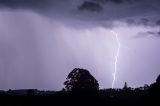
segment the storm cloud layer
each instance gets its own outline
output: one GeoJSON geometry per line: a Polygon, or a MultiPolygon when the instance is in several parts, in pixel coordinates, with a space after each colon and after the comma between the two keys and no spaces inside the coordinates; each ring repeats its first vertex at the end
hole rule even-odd
{"type": "Polygon", "coordinates": [[[99,82],[101,88],[106,88],[110,87],[113,79],[114,64],[114,60],[117,48],[117,44],[113,35],[110,31],[111,29],[118,33],[121,45],[120,55],[118,61],[118,70],[115,85],[115,87],[122,87],[126,80],[132,88],[133,87],[141,86],[152,83],[160,72],[159,64],[160,60],[159,54],[160,52],[159,46],[160,24],[160,13],[159,0],[84,0],[0,0],[0,75],[0,89],[12,89],[33,88],[49,90],[50,89],[59,90],[63,87],[63,83],[68,73],[74,68],[85,68],[91,71],[91,72],[99,82]]]}
{"type": "Polygon", "coordinates": [[[53,16],[57,14],[61,14],[62,16],[66,15],[65,12],[68,14],[76,15],[76,13],[79,15],[85,15],[83,16],[87,17],[87,15],[93,15],[95,16],[91,17],[88,18],[97,18],[101,20],[99,21],[110,19],[118,19],[116,20],[127,18],[131,18],[135,19],[137,17],[142,17],[143,19],[142,21],[146,21],[144,19],[146,18],[150,18],[154,17],[158,15],[160,9],[159,6],[160,1],[158,0],[152,0],[152,2],[149,0],[59,0],[41,0],[37,1],[29,0],[0,0],[0,6],[2,9],[7,8],[12,10],[16,10],[27,9],[31,10],[51,16],[53,16]],[[78,12],[79,8],[81,12],[82,11],[90,11],[90,13],[87,13],[87,14],[78,12]],[[99,13],[94,12],[91,8],[92,8],[95,10],[101,8],[99,13]],[[84,8],[81,10],[80,7],[84,8]]]}

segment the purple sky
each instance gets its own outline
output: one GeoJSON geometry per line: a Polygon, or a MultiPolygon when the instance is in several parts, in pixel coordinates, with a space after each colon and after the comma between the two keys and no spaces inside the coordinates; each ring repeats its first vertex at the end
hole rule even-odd
{"type": "Polygon", "coordinates": [[[75,68],[83,68],[88,69],[99,82],[101,88],[110,88],[113,80],[114,65],[117,48],[117,44],[114,35],[109,31],[111,30],[115,31],[118,35],[121,45],[117,66],[117,71],[115,83],[115,88],[123,88],[124,82],[128,82],[128,85],[132,87],[137,87],[153,83],[160,72],[160,47],[160,13],[159,0],[116,0],[120,2],[115,2],[115,0],[41,0],[37,1],[29,0],[0,0],[0,89],[8,90],[9,89],[13,89],[34,88],[44,90],[58,90],[62,89],[65,79],[70,71],[75,68]],[[88,6],[83,10],[79,10],[78,7],[82,6],[85,1],[89,1],[98,4],[103,9],[100,11],[91,11],[88,6]]]}

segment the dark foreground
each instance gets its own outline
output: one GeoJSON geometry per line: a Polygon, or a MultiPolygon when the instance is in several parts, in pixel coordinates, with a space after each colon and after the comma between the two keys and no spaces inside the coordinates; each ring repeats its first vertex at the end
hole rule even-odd
{"type": "Polygon", "coordinates": [[[123,90],[123,89],[109,89],[105,90],[101,90],[95,93],[84,92],[74,93],[70,93],[62,91],[58,92],[47,92],[35,90],[23,90],[27,92],[17,91],[13,91],[1,92],[0,97],[0,106],[55,106],[64,105],[75,106],[79,105],[83,106],[88,105],[88,106],[92,105],[103,106],[115,106],[119,105],[126,106],[146,106],[144,105],[158,106],[158,102],[160,105],[160,95],[154,95],[150,94],[149,90],[142,89],[138,89],[134,90],[130,89],[123,90]]]}

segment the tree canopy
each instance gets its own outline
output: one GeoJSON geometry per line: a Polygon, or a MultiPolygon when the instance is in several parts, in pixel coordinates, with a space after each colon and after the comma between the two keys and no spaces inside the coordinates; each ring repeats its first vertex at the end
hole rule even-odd
{"type": "Polygon", "coordinates": [[[72,70],[69,74],[66,79],[68,80],[64,82],[66,92],[67,91],[98,91],[99,89],[99,85],[97,80],[91,75],[89,71],[85,69],[76,68],[72,70]]]}

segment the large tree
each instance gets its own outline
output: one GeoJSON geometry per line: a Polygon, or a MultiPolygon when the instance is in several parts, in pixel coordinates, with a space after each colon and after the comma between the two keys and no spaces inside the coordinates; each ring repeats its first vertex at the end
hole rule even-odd
{"type": "Polygon", "coordinates": [[[99,89],[99,85],[97,80],[92,76],[88,70],[84,69],[82,69],[76,68],[72,70],[69,74],[66,79],[68,80],[64,82],[66,92],[67,91],[77,91],[75,92],[80,91],[98,91],[99,89]]]}

